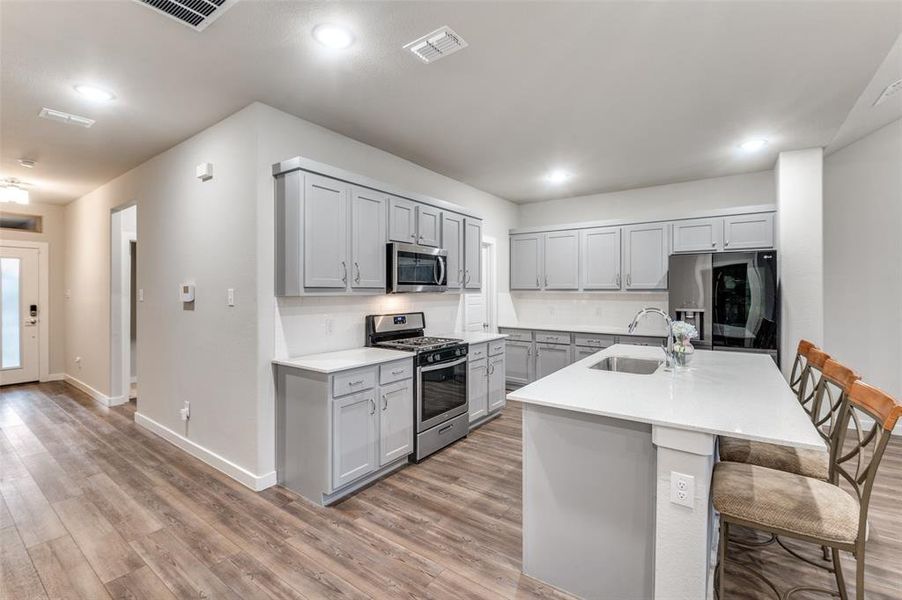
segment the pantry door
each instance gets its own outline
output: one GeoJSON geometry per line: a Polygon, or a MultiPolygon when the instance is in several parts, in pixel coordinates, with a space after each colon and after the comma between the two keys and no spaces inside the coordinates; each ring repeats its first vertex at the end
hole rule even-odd
{"type": "Polygon", "coordinates": [[[38,314],[39,294],[39,252],[38,248],[0,247],[0,322],[0,384],[5,385],[39,380],[39,366],[40,323],[38,314]]]}

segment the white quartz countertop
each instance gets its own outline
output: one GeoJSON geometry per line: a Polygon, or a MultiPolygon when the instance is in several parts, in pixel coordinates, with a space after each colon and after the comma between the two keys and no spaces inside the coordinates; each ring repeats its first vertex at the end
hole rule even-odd
{"type": "Polygon", "coordinates": [[[589,368],[607,356],[664,359],[661,348],[616,344],[507,395],[507,399],[566,410],[688,430],[768,442],[796,447],[826,450],[824,443],[769,355],[696,350],[689,369],[667,372],[662,367],[650,375],[610,372],[589,368]]]}
{"type": "Polygon", "coordinates": [[[526,322],[524,323],[498,325],[501,328],[544,331],[555,331],[623,336],[631,336],[629,335],[641,336],[662,337],[666,336],[666,326],[657,326],[644,323],[640,323],[636,332],[630,334],[627,326],[620,327],[614,326],[572,325],[553,325],[526,322]]]}
{"type": "MultiPolygon", "coordinates": [[[[499,333],[475,332],[454,332],[452,333],[440,333],[435,335],[435,337],[455,338],[460,339],[465,343],[472,345],[501,339],[508,337],[507,334],[499,333]]],[[[434,334],[429,333],[430,336],[434,334]]]]}
{"type": "Polygon", "coordinates": [[[354,349],[307,355],[285,359],[273,359],[273,364],[323,373],[331,373],[389,362],[396,360],[413,357],[414,353],[381,348],[363,347],[354,349]]]}

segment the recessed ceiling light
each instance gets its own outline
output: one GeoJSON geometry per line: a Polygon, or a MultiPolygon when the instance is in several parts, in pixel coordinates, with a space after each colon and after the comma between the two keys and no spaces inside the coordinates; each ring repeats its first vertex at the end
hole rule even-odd
{"type": "Polygon", "coordinates": [[[110,91],[90,85],[80,84],[73,87],[81,95],[93,101],[109,101],[114,99],[115,95],[110,91]]]}
{"type": "Polygon", "coordinates": [[[758,139],[750,139],[745,141],[739,145],[739,148],[747,152],[754,152],[762,149],[767,146],[768,140],[762,138],[758,139]]]}
{"type": "Polygon", "coordinates": [[[334,24],[319,24],[313,30],[313,37],[320,43],[328,48],[337,49],[343,49],[347,48],[353,44],[354,38],[351,32],[345,28],[334,24]]]}
{"type": "Polygon", "coordinates": [[[545,176],[546,181],[550,183],[559,184],[564,182],[570,179],[570,174],[563,170],[558,169],[550,172],[545,176]]]}

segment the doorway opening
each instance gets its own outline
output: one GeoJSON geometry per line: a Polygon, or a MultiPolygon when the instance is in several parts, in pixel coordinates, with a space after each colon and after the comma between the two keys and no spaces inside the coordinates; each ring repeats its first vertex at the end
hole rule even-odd
{"type": "Polygon", "coordinates": [[[47,242],[3,240],[0,250],[0,342],[0,385],[5,385],[47,380],[49,376],[49,255],[47,242]]]}
{"type": "Polygon", "coordinates": [[[482,285],[480,291],[467,291],[465,295],[465,331],[472,331],[495,332],[497,325],[497,274],[496,243],[493,238],[483,237],[480,256],[481,281],[482,285]]]}
{"type": "Polygon", "coordinates": [[[137,287],[137,206],[133,204],[125,207],[114,209],[111,218],[110,339],[110,350],[111,380],[110,405],[121,404],[137,398],[137,320],[136,316],[139,293],[137,287]]]}

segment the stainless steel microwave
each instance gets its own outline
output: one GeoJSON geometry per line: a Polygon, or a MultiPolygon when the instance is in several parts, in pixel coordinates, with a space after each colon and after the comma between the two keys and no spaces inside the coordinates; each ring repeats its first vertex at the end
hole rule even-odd
{"type": "Polygon", "coordinates": [[[447,251],[443,249],[403,243],[388,243],[387,248],[387,293],[433,292],[442,292],[447,290],[447,251]]]}

